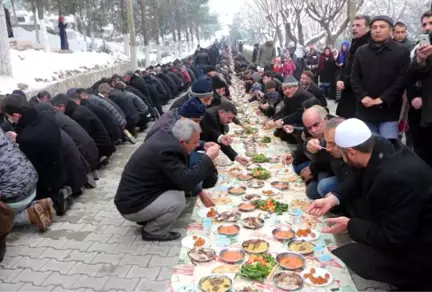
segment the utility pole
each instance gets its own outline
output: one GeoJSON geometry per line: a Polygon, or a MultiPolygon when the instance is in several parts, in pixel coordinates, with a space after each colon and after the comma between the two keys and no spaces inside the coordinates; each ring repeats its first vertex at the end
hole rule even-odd
{"type": "MultiPolygon", "coordinates": [[[[348,15],[350,22],[350,27],[351,27],[354,21],[357,14],[357,1],[355,0],[348,0],[348,15]]],[[[351,29],[350,31],[350,37],[351,35],[351,29]]]]}
{"type": "Polygon", "coordinates": [[[130,49],[130,53],[132,65],[132,70],[136,70],[138,67],[137,57],[136,42],[136,36],[134,20],[133,9],[133,0],[128,0],[127,10],[128,28],[129,33],[130,49]]]}

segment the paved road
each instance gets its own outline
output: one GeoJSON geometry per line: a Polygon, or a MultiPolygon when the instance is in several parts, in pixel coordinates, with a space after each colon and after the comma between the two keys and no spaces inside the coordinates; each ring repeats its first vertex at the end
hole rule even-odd
{"type": "MultiPolygon", "coordinates": [[[[179,241],[164,243],[156,242],[152,243],[141,241],[140,228],[136,225],[123,219],[117,211],[113,203],[113,198],[123,169],[131,154],[137,149],[144,139],[144,134],[141,134],[136,145],[127,144],[121,145],[108,166],[100,172],[100,178],[97,189],[90,190],[75,200],[72,207],[65,216],[57,218],[46,233],[37,233],[32,227],[17,229],[7,238],[8,247],[6,257],[0,265],[0,291],[127,291],[160,292],[165,291],[170,281],[172,268],[176,265],[181,245],[179,241]]],[[[362,280],[354,275],[355,282],[360,290],[375,291],[389,288],[376,283],[362,280]]],[[[175,229],[184,234],[193,208],[192,201],[182,216],[176,223],[175,229]]]]}

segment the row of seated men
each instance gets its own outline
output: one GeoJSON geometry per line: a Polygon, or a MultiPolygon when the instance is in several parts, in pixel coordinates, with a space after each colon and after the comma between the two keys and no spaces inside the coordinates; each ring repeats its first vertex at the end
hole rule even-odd
{"type": "MultiPolygon", "coordinates": [[[[144,71],[134,72],[129,71],[120,76],[116,74],[110,78],[104,78],[89,88],[71,88],[66,93],[53,96],[47,91],[42,91],[28,100],[25,92],[18,90],[0,98],[0,158],[1,164],[0,177],[1,201],[16,212],[12,226],[33,225],[40,231],[47,230],[55,215],[62,215],[69,209],[73,197],[81,195],[87,188],[95,188],[98,177],[97,170],[109,163],[111,157],[121,143],[127,141],[134,143],[138,133],[146,129],[149,122],[157,119],[163,114],[161,106],[188,89],[191,82],[196,79],[193,66],[188,66],[187,75],[180,72],[186,65],[178,61],[175,66],[165,65],[163,69],[151,67],[144,71]]],[[[0,261],[4,256],[6,233],[0,236],[0,261]]]]}

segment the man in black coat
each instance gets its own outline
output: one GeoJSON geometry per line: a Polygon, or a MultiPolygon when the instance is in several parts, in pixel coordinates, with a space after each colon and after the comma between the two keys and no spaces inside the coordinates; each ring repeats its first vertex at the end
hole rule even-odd
{"type": "Polygon", "coordinates": [[[357,100],[351,86],[351,75],[352,67],[357,49],[364,45],[369,43],[370,39],[370,17],[361,15],[363,16],[357,16],[352,26],[353,39],[347,56],[347,60],[341,68],[339,75],[337,78],[337,90],[342,91],[342,95],[337,107],[336,114],[347,119],[348,118],[356,117],[357,100]]]}
{"type": "Polygon", "coordinates": [[[301,76],[300,82],[303,88],[313,95],[313,96],[319,100],[322,107],[326,108],[327,111],[329,111],[327,107],[327,101],[324,92],[313,80],[314,74],[310,71],[305,71],[301,76]]]}
{"type": "Polygon", "coordinates": [[[340,233],[347,232],[354,242],[332,251],[339,258],[355,273],[364,278],[394,285],[402,291],[432,291],[432,285],[428,275],[432,258],[432,195],[432,169],[413,152],[397,140],[389,140],[373,134],[365,123],[355,118],[343,122],[335,129],[335,143],[339,148],[345,161],[362,172],[353,188],[361,190],[360,194],[353,192],[338,195],[332,193],[324,199],[315,200],[308,208],[308,212],[315,216],[321,216],[326,213],[333,207],[357,199],[361,200],[356,204],[361,204],[360,213],[352,218],[343,217],[331,218],[326,220],[330,226],[321,232],[326,233],[340,233]]]}
{"type": "Polygon", "coordinates": [[[215,145],[209,148],[200,160],[191,169],[188,164],[188,157],[196,148],[199,144],[200,134],[200,126],[190,119],[179,119],[170,132],[164,131],[158,131],[137,149],[125,166],[114,200],[116,207],[125,219],[142,224],[142,239],[149,241],[167,241],[179,239],[182,234],[168,230],[181,214],[186,205],[185,193],[194,190],[197,184],[202,181],[213,171],[213,161],[219,153],[219,147],[215,145]]]}
{"type": "Polygon", "coordinates": [[[79,125],[85,129],[90,136],[95,142],[98,148],[99,154],[99,158],[106,157],[110,157],[114,151],[114,147],[112,146],[112,142],[108,133],[100,119],[89,109],[84,106],[79,105],[74,101],[69,99],[65,94],[59,94],[50,100],[51,104],[59,110],[76,121],[79,125]]]}
{"type": "Polygon", "coordinates": [[[229,130],[228,124],[233,122],[233,120],[237,114],[237,110],[234,104],[228,101],[223,103],[218,107],[213,107],[208,110],[205,115],[201,123],[201,126],[203,130],[201,134],[201,140],[209,142],[213,142],[218,143],[221,147],[222,152],[232,161],[236,161],[242,165],[246,165],[250,162],[248,158],[238,154],[231,146],[232,140],[227,134],[229,130]]]}
{"type": "Polygon", "coordinates": [[[28,104],[28,103],[22,96],[16,95],[11,95],[6,97],[3,103],[3,110],[11,123],[16,125],[15,130],[17,134],[16,141],[22,151],[34,166],[38,174],[37,193],[36,198],[39,199],[50,197],[54,203],[58,214],[63,215],[66,209],[65,198],[69,195],[64,193],[62,189],[65,184],[65,179],[64,167],[62,157],[62,148],[60,128],[57,125],[53,113],[48,111],[42,111],[38,112],[28,104]]]}
{"type": "Polygon", "coordinates": [[[397,139],[399,134],[398,123],[402,106],[403,94],[406,87],[406,81],[408,70],[410,63],[410,52],[407,47],[391,39],[391,35],[393,27],[393,20],[386,16],[376,16],[371,23],[371,31],[372,39],[369,45],[361,47],[357,50],[352,68],[351,79],[351,85],[358,102],[357,106],[356,117],[366,122],[373,132],[389,139],[397,139]]]}

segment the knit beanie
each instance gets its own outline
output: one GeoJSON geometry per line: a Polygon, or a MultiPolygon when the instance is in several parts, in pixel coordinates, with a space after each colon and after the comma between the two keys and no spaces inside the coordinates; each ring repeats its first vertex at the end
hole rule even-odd
{"type": "Polygon", "coordinates": [[[259,82],[262,78],[260,74],[257,72],[256,72],[252,74],[252,78],[255,82],[259,82]]]}
{"type": "Polygon", "coordinates": [[[66,95],[69,97],[72,97],[76,95],[77,89],[78,88],[71,88],[67,91],[66,95]]]}
{"type": "Polygon", "coordinates": [[[391,27],[394,27],[394,21],[391,17],[384,15],[379,15],[374,17],[373,17],[370,24],[372,27],[372,24],[376,21],[384,21],[388,23],[391,27]]]}
{"type": "Polygon", "coordinates": [[[26,93],[25,95],[24,91],[18,89],[16,90],[15,90],[11,93],[14,95],[19,95],[25,97],[26,97],[26,93]]]}
{"type": "Polygon", "coordinates": [[[212,79],[208,77],[201,77],[194,82],[192,83],[191,90],[192,95],[196,97],[212,96],[213,92],[212,79]]]}
{"type": "Polygon", "coordinates": [[[227,86],[226,81],[219,76],[217,75],[216,75],[212,77],[212,85],[214,90],[222,88],[225,88],[227,86]]]}
{"type": "Polygon", "coordinates": [[[294,77],[290,75],[290,76],[287,77],[282,84],[282,87],[291,87],[298,86],[299,84],[299,83],[294,77]]]}
{"type": "Polygon", "coordinates": [[[187,101],[180,107],[178,112],[180,116],[187,118],[201,118],[205,115],[206,111],[206,106],[199,100],[195,98],[192,98],[187,101]]]}

